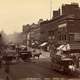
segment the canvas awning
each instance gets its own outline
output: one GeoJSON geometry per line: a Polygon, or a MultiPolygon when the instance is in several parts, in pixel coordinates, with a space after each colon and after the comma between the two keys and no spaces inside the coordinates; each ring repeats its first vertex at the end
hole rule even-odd
{"type": "Polygon", "coordinates": [[[35,45],[35,43],[32,43],[32,45],[35,45]]]}
{"type": "Polygon", "coordinates": [[[21,48],[25,48],[27,46],[23,45],[20,45],[21,48]]]}
{"type": "Polygon", "coordinates": [[[40,45],[42,47],[48,44],[46,43],[48,42],[45,42],[40,45]]]}
{"type": "Polygon", "coordinates": [[[65,51],[70,50],[70,45],[68,44],[64,45],[60,45],[57,49],[57,50],[61,50],[65,51]]]}
{"type": "Polygon", "coordinates": [[[76,51],[79,50],[80,52],[80,44],[67,44],[65,45],[60,45],[57,49],[57,50],[61,50],[65,51],[72,50],[76,51]]]}

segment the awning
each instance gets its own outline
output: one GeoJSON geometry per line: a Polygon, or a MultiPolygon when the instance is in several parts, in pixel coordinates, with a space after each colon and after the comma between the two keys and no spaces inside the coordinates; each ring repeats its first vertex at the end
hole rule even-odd
{"type": "Polygon", "coordinates": [[[26,48],[26,46],[24,45],[20,45],[21,48],[26,48]]]}
{"type": "Polygon", "coordinates": [[[40,45],[42,47],[48,44],[46,43],[48,42],[45,42],[40,45]]]}
{"type": "Polygon", "coordinates": [[[64,45],[61,45],[56,49],[61,50],[65,51],[70,50],[70,45],[68,44],[64,45]]]}
{"type": "Polygon", "coordinates": [[[32,45],[35,45],[35,43],[32,43],[32,45]]]}

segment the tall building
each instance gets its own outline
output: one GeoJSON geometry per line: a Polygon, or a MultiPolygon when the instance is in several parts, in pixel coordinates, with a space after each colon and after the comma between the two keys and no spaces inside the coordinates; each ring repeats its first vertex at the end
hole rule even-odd
{"type": "MultiPolygon", "coordinates": [[[[49,41],[47,40],[51,37],[49,36],[55,35],[56,40],[57,42],[57,40],[61,42],[64,41],[68,40],[69,39],[67,34],[70,33],[72,37],[72,33],[75,33],[74,35],[76,36],[74,37],[78,37],[74,39],[79,39],[79,36],[78,38],[80,31],[80,8],[78,4],[76,3],[71,3],[73,4],[68,4],[62,5],[62,9],[59,9],[55,11],[53,11],[53,18],[50,20],[45,21],[40,24],[40,38],[41,42],[49,41]]],[[[73,40],[72,38],[71,41],[73,40]]]]}
{"type": "Polygon", "coordinates": [[[40,33],[40,29],[38,24],[33,23],[31,26],[31,30],[30,34],[31,40],[36,41],[34,40],[39,40],[40,33]]]}
{"type": "Polygon", "coordinates": [[[41,43],[49,41],[48,40],[49,32],[57,29],[57,27],[54,22],[53,20],[47,20],[43,22],[40,24],[40,41],[41,43]]]}

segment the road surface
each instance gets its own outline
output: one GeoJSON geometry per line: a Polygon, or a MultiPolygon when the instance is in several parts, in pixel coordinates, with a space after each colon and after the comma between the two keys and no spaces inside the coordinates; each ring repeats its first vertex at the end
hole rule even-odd
{"type": "MultiPolygon", "coordinates": [[[[66,80],[69,79],[79,78],[80,77],[76,75],[76,76],[71,75],[63,74],[59,72],[53,71],[50,66],[50,59],[48,58],[40,58],[40,60],[35,59],[31,61],[23,62],[11,65],[10,66],[10,73],[8,74],[9,78],[9,80],[39,80],[37,79],[42,80],[46,80],[44,79],[49,80],[53,80],[53,78],[62,79],[63,77],[63,80],[66,79],[66,80]]],[[[4,66],[0,71],[0,78],[2,78],[2,80],[5,80],[7,75],[4,71],[4,66]]]]}
{"type": "Polygon", "coordinates": [[[51,55],[47,52],[43,52],[42,55],[41,54],[39,61],[36,57],[36,59],[30,58],[32,59],[26,62],[23,62],[21,59],[21,61],[14,64],[11,64],[10,67],[10,73],[8,74],[5,73],[4,70],[5,69],[4,64],[1,69],[0,67],[0,80],[7,80],[7,79],[6,78],[8,75],[9,79],[8,80],[63,80],[67,79],[65,80],[71,80],[75,79],[76,80],[77,77],[77,80],[80,78],[80,74],[79,76],[80,73],[76,74],[77,73],[72,73],[75,75],[70,75],[61,73],[53,70],[51,68],[51,63],[49,55],[51,55]]]}

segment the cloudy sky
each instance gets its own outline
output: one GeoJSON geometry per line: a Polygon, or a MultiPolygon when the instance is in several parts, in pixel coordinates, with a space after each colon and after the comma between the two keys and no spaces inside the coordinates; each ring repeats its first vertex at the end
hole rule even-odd
{"type": "MultiPolygon", "coordinates": [[[[41,18],[45,20],[50,18],[50,0],[0,0],[0,30],[2,30],[2,29],[6,32],[4,33],[10,34],[14,32],[18,32],[22,31],[22,25],[27,24],[37,23],[40,18],[41,20],[41,18]]],[[[55,10],[53,9],[58,9],[61,5],[66,3],[77,2],[78,2],[79,4],[80,0],[52,0],[52,9],[55,10]]]]}

